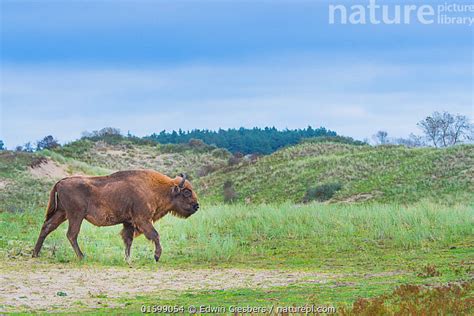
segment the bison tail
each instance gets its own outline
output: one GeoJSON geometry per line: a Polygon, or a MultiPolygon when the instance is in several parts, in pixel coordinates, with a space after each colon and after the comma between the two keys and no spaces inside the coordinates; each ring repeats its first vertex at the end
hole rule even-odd
{"type": "Polygon", "coordinates": [[[50,193],[50,195],[46,213],[46,220],[50,219],[56,211],[57,209],[58,204],[58,200],[57,185],[59,183],[58,181],[53,187],[50,193]]]}

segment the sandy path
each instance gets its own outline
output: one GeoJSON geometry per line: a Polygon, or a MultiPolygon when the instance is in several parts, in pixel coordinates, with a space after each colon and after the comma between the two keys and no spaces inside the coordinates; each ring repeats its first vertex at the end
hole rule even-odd
{"type": "Polygon", "coordinates": [[[66,266],[35,266],[30,268],[26,263],[19,269],[3,269],[0,273],[0,311],[10,311],[23,308],[37,310],[45,310],[55,308],[63,309],[79,302],[91,307],[99,303],[97,298],[106,298],[128,297],[133,298],[137,295],[155,295],[162,298],[177,292],[207,289],[256,288],[263,288],[305,283],[325,283],[337,277],[333,275],[310,272],[289,272],[273,270],[231,269],[201,269],[185,270],[157,268],[156,270],[144,270],[132,268],[70,268],[66,266]],[[59,296],[58,292],[65,292],[67,296],[59,296]]]}

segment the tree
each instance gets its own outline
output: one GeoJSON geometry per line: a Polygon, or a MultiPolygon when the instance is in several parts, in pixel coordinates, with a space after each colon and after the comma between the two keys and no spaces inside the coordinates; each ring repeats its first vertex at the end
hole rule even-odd
{"type": "Polygon", "coordinates": [[[402,145],[408,147],[422,147],[426,145],[421,136],[418,136],[412,133],[411,133],[408,138],[397,138],[393,140],[393,143],[397,145],[402,145]]]}
{"type": "Polygon", "coordinates": [[[428,140],[428,141],[432,142],[435,147],[438,147],[438,142],[440,138],[440,132],[441,128],[439,120],[431,116],[428,116],[417,124],[422,130],[428,140]]]}
{"type": "Polygon", "coordinates": [[[5,145],[4,147],[4,143],[1,139],[0,142],[0,150],[6,150],[5,145]]]}
{"type": "Polygon", "coordinates": [[[336,137],[337,135],[334,131],[330,131],[323,127],[315,128],[309,126],[305,129],[285,130],[278,131],[275,127],[257,128],[257,127],[249,129],[244,128],[213,131],[196,129],[191,131],[185,131],[181,130],[169,132],[162,131],[158,134],[155,133],[145,138],[162,144],[170,144],[187,143],[192,139],[197,139],[202,140],[205,144],[214,145],[218,147],[225,148],[233,153],[240,152],[246,154],[250,154],[254,153],[261,154],[269,154],[283,147],[296,144],[305,139],[319,137],[336,137]]]}
{"type": "Polygon", "coordinates": [[[83,131],[81,134],[81,139],[84,138],[91,138],[93,135],[94,134],[88,131],[83,131]]]}
{"type": "Polygon", "coordinates": [[[373,136],[375,140],[376,140],[378,144],[383,145],[387,144],[388,142],[387,136],[388,138],[388,133],[385,131],[379,131],[373,136]]]}
{"type": "Polygon", "coordinates": [[[418,123],[418,125],[422,130],[429,142],[430,142],[436,147],[446,147],[455,145],[469,138],[469,133],[472,128],[472,124],[470,124],[467,116],[456,114],[458,115],[453,115],[448,112],[438,113],[440,112],[435,112],[418,123]]]}
{"type": "Polygon", "coordinates": [[[459,114],[454,117],[454,120],[450,137],[453,144],[455,144],[461,141],[470,139],[470,135],[471,136],[474,129],[474,125],[470,124],[469,120],[467,116],[459,115],[459,114]]]}
{"type": "Polygon", "coordinates": [[[470,130],[469,131],[467,137],[466,137],[469,143],[474,143],[474,124],[471,124],[470,130]]]}
{"type": "Polygon", "coordinates": [[[37,142],[37,150],[50,149],[52,149],[58,147],[59,145],[58,141],[51,135],[49,135],[45,137],[37,142]]]}
{"type": "MultiPolygon", "coordinates": [[[[97,138],[95,139],[101,138],[122,136],[121,133],[120,129],[112,127],[105,127],[99,130],[94,130],[91,132],[87,131],[83,131],[81,134],[81,138],[93,138],[91,139],[97,138]]],[[[132,134],[128,133],[128,137],[132,136],[130,135],[132,134]]]]}
{"type": "Polygon", "coordinates": [[[120,129],[112,127],[105,127],[98,131],[98,136],[102,137],[107,136],[120,136],[121,134],[120,129]]]}
{"type": "Polygon", "coordinates": [[[32,146],[31,142],[27,142],[23,147],[23,151],[28,152],[33,152],[34,150],[33,146],[32,146]]]}

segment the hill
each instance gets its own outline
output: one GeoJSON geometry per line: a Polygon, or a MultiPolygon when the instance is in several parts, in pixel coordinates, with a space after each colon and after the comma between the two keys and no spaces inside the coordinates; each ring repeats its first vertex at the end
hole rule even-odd
{"type": "Polygon", "coordinates": [[[117,170],[140,168],[151,168],[171,176],[184,172],[189,174],[201,198],[208,202],[223,202],[224,183],[234,192],[233,200],[237,202],[255,203],[282,202],[287,201],[299,203],[314,198],[318,199],[318,194],[323,192],[323,199],[332,202],[359,202],[368,201],[409,203],[424,199],[441,200],[471,200],[474,189],[474,145],[464,145],[444,149],[424,148],[408,148],[400,146],[359,146],[341,143],[322,143],[309,141],[277,151],[271,155],[255,158],[244,157],[235,162],[228,151],[198,141],[187,144],[166,145],[140,144],[123,141],[112,144],[84,139],[53,150],[45,150],[34,153],[4,151],[0,153],[0,197],[3,201],[2,208],[15,211],[46,203],[47,191],[55,180],[73,174],[99,175],[112,173],[117,170]]]}
{"type": "Polygon", "coordinates": [[[142,144],[138,144],[127,140],[125,137],[115,142],[95,141],[84,139],[76,141],[51,151],[43,151],[42,154],[50,157],[61,162],[62,157],[81,161],[89,165],[104,168],[113,171],[129,169],[154,169],[170,176],[185,172],[192,178],[194,178],[205,175],[214,170],[221,168],[227,164],[227,161],[231,155],[227,150],[207,145],[198,140],[192,141],[185,144],[168,144],[162,145],[151,142],[142,144]]]}
{"type": "Polygon", "coordinates": [[[254,161],[244,161],[236,165],[224,168],[199,180],[197,186],[211,201],[223,201],[223,184],[232,185],[237,201],[256,202],[280,202],[285,201],[302,202],[308,190],[326,184],[336,184],[342,188],[334,194],[330,201],[350,202],[367,200],[384,201],[412,202],[425,198],[440,199],[470,197],[474,191],[474,145],[465,145],[442,149],[426,148],[408,148],[400,146],[355,146],[346,144],[306,142],[277,152],[254,161]]]}

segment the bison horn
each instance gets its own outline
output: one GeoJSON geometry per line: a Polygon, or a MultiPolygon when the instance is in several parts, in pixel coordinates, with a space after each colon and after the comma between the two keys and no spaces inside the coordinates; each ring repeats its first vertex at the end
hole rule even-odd
{"type": "Polygon", "coordinates": [[[187,175],[182,173],[181,172],[180,177],[182,177],[182,179],[180,183],[179,182],[179,187],[182,188],[183,188],[187,177],[187,175]]]}

